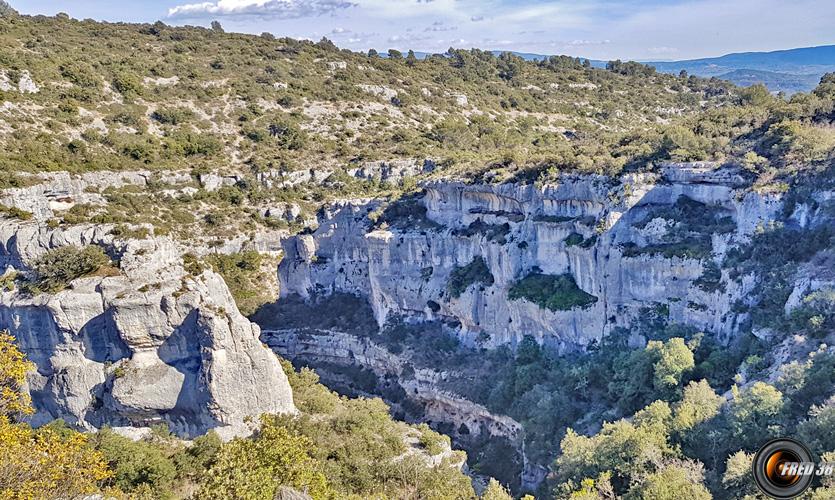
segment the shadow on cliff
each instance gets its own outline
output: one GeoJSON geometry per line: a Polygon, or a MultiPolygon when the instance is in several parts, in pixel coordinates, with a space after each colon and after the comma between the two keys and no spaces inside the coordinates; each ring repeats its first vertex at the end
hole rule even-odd
{"type": "Polygon", "coordinates": [[[206,384],[209,382],[201,377],[201,368],[203,364],[202,351],[198,322],[199,310],[193,309],[184,320],[165,340],[158,348],[157,353],[161,360],[182,374],[184,378],[174,408],[163,413],[173,424],[171,431],[180,434],[195,435],[204,433],[208,428],[219,423],[210,418],[207,412],[210,402],[206,384]]]}
{"type": "MultiPolygon", "coordinates": [[[[30,388],[33,405],[38,412],[31,422],[36,425],[54,418],[63,418],[73,425],[79,424],[60,404],[56,396],[67,389],[61,379],[73,379],[78,375],[70,373],[66,367],[57,367],[53,365],[53,356],[57,354],[60,348],[73,343],[77,343],[81,355],[88,360],[100,364],[112,363],[130,356],[130,350],[118,334],[112,319],[107,311],[92,318],[79,329],[78,333],[62,331],[56,323],[51,311],[44,306],[34,305],[10,306],[3,304],[0,308],[0,328],[8,330],[14,335],[21,350],[35,365],[38,376],[45,379],[42,389],[30,388]]],[[[97,384],[91,389],[94,410],[101,407],[101,400],[104,390],[104,384],[97,384]]],[[[74,368],[84,369],[80,365],[74,368]]]]}
{"type": "Polygon", "coordinates": [[[307,300],[298,295],[282,296],[275,302],[262,305],[249,319],[260,326],[262,330],[284,330],[293,329],[336,330],[358,336],[366,336],[379,330],[370,304],[365,298],[346,293],[335,293],[327,295],[314,295],[307,300]]]}

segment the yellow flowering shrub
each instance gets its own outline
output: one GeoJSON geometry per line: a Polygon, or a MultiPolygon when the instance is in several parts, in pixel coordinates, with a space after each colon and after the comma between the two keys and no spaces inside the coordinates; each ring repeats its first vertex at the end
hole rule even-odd
{"type": "Polygon", "coordinates": [[[32,429],[27,423],[14,423],[13,417],[32,413],[29,396],[22,390],[26,373],[32,366],[14,344],[14,337],[5,332],[0,332],[0,498],[14,500],[73,498],[83,494],[97,491],[97,483],[109,477],[111,473],[102,455],[87,444],[87,436],[78,432],[54,426],[46,426],[40,429],[32,429]]]}
{"type": "Polygon", "coordinates": [[[29,395],[21,389],[25,382],[25,373],[33,368],[33,364],[25,359],[25,355],[19,351],[14,343],[14,337],[6,331],[0,331],[0,415],[10,417],[23,414],[28,414],[32,412],[29,395]]]}

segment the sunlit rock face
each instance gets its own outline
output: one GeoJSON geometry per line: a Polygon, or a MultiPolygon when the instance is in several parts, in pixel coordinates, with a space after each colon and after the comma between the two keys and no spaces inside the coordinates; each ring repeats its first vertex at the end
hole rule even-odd
{"type": "MultiPolygon", "coordinates": [[[[282,295],[345,292],[367,297],[379,325],[396,316],[417,319],[444,319],[459,323],[458,334],[463,341],[488,347],[517,344],[526,334],[560,350],[582,349],[606,335],[640,322],[648,314],[663,315],[667,321],[694,326],[726,342],[737,333],[746,316],[733,311],[732,304],[752,291],[753,279],[730,280],[724,270],[711,277],[709,267],[717,268],[730,243],[746,241],[759,226],[777,218],[783,204],[779,194],[761,194],[747,187],[741,172],[709,163],[664,165],[658,173],[628,174],[617,179],[592,175],[563,175],[556,184],[467,184],[451,181],[435,181],[426,185],[424,197],[412,203],[409,214],[373,223],[380,211],[378,200],[351,200],[333,204],[321,212],[318,230],[286,240],[279,275],[282,295]],[[508,291],[531,273],[572,277],[578,288],[597,300],[578,307],[548,308],[523,298],[509,299],[508,291]],[[493,279],[472,283],[457,297],[449,292],[450,275],[481,257],[493,279]],[[685,234],[685,249],[672,248],[685,234]],[[711,224],[699,222],[707,216],[711,224]]],[[[640,345],[643,339],[638,336],[629,340],[640,345]]]]}
{"type": "Polygon", "coordinates": [[[181,246],[168,238],[121,241],[108,234],[108,226],[77,226],[66,229],[51,229],[34,222],[5,221],[0,224],[0,265],[26,273],[33,261],[48,250],[67,245],[100,244],[120,266],[114,276],[97,276],[75,279],[68,288],[54,294],[27,295],[19,291],[4,291],[0,297],[0,328],[9,329],[38,369],[29,376],[29,389],[37,411],[32,422],[38,425],[60,417],[78,428],[91,429],[106,425],[121,427],[142,427],[163,422],[181,436],[195,436],[214,428],[224,439],[251,432],[244,419],[264,413],[295,412],[291,390],[276,356],[259,341],[260,329],[240,314],[222,277],[208,270],[194,276],[183,270],[181,246]]]}

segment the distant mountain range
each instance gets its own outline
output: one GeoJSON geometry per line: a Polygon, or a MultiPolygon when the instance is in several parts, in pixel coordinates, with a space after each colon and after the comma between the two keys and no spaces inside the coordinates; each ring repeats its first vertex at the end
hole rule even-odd
{"type": "MultiPolygon", "coordinates": [[[[684,70],[691,74],[704,77],[716,77],[730,81],[741,86],[748,86],[759,83],[766,85],[772,92],[784,92],[789,94],[802,91],[809,91],[815,88],[823,75],[828,72],[835,72],[835,45],[791,49],[768,52],[748,52],[728,54],[718,57],[676,61],[640,61],[654,67],[659,71],[674,74],[684,70]]],[[[526,60],[536,60],[548,57],[547,55],[533,53],[513,52],[526,60]]],[[[592,65],[596,67],[605,67],[606,61],[592,60],[592,65]]],[[[426,57],[429,53],[415,52],[419,58],[426,57]]],[[[492,51],[497,55],[503,51],[492,51]]]]}
{"type": "Polygon", "coordinates": [[[765,52],[754,52],[734,53],[718,57],[678,61],[652,61],[643,63],[656,67],[657,70],[669,73],[677,73],[684,70],[691,74],[707,77],[715,76],[745,86],[763,82],[773,92],[782,91],[789,93],[811,90],[818,84],[822,75],[835,70],[835,45],[822,46],[765,52]]]}

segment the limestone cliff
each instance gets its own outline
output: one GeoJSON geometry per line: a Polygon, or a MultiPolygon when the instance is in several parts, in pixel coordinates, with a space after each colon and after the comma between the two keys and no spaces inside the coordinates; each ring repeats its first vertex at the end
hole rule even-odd
{"type": "Polygon", "coordinates": [[[260,329],[240,314],[222,278],[208,269],[193,275],[183,268],[183,248],[169,238],[161,237],[122,241],[109,234],[109,225],[50,228],[41,222],[0,221],[0,266],[26,273],[33,261],[48,250],[67,245],[100,245],[119,265],[119,275],[80,277],[59,293],[30,296],[18,290],[5,290],[0,297],[0,327],[12,331],[23,350],[38,368],[29,378],[29,388],[37,412],[32,421],[37,425],[60,417],[73,426],[90,429],[104,425],[141,427],[164,422],[178,435],[194,436],[215,428],[224,439],[249,432],[244,418],[265,413],[295,412],[290,387],[275,355],[259,341],[260,329]]]}
{"type": "Polygon", "coordinates": [[[345,292],[367,297],[379,324],[394,316],[458,321],[461,339],[488,347],[518,342],[525,334],[561,350],[582,348],[619,328],[634,325],[651,309],[661,311],[670,321],[695,326],[726,341],[735,335],[746,316],[733,311],[732,305],[750,293],[753,282],[748,278],[730,280],[725,271],[712,277],[712,286],[698,286],[721,259],[730,243],[745,241],[759,226],[776,218],[782,206],[780,194],[760,193],[747,186],[741,172],[713,164],[667,164],[656,174],[629,174],[616,179],[599,176],[562,175],[557,184],[468,184],[442,180],[425,185],[425,195],[409,208],[410,213],[390,217],[383,211],[384,225],[369,220],[380,211],[378,200],[360,200],[335,204],[323,211],[319,228],[311,234],[300,235],[284,242],[285,258],[279,268],[282,295],[345,292]],[[529,300],[508,300],[508,290],[531,272],[554,276],[569,275],[581,290],[597,299],[593,304],[562,309],[544,308],[529,300]],[[457,297],[449,293],[450,274],[479,257],[484,260],[493,282],[473,284],[457,297]],[[676,220],[669,212],[686,204],[694,219],[709,217],[712,223],[676,220]]]}

